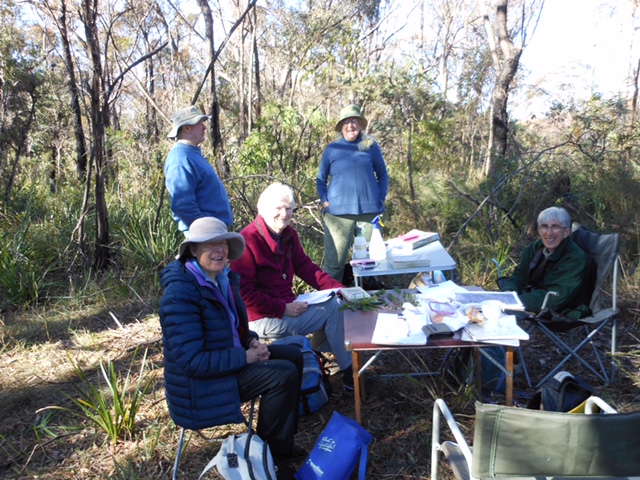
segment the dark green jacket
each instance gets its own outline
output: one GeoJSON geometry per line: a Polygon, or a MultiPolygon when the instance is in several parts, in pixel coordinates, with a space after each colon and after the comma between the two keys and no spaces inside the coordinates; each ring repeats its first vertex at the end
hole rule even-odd
{"type": "Polygon", "coordinates": [[[568,236],[551,255],[548,260],[541,282],[535,289],[531,287],[531,264],[537,252],[545,247],[540,239],[525,247],[519,264],[515,269],[510,277],[501,278],[498,283],[501,291],[516,291],[528,312],[540,312],[547,291],[556,291],[559,296],[550,296],[547,304],[547,308],[556,312],[562,313],[574,319],[581,318],[589,314],[589,306],[591,295],[590,286],[594,273],[588,255],[568,236]]]}

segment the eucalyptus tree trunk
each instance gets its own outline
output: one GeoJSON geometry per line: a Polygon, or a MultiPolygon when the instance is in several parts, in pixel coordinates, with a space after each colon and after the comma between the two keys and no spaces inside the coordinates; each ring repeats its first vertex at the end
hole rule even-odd
{"type": "Polygon", "coordinates": [[[94,268],[99,271],[106,269],[110,258],[110,244],[108,214],[106,201],[105,180],[105,130],[106,118],[108,114],[105,110],[108,104],[105,99],[106,94],[104,86],[103,71],[97,21],[98,5],[98,0],[82,0],[82,13],[91,72],[90,97],[90,118],[93,134],[93,153],[96,168],[95,189],[96,231],[96,241],[94,257],[94,268]]]}
{"type": "Polygon", "coordinates": [[[496,77],[491,99],[490,138],[483,170],[485,176],[489,176],[496,167],[494,160],[498,158],[504,158],[507,152],[509,126],[509,122],[507,110],[508,98],[511,86],[519,65],[522,48],[516,47],[509,35],[507,24],[509,0],[498,0],[496,5],[495,28],[491,25],[488,14],[484,16],[484,21],[491,53],[492,64],[496,77]]]}
{"type": "Polygon", "coordinates": [[[216,86],[216,72],[214,59],[216,54],[214,42],[214,27],[211,9],[207,0],[197,0],[202,12],[205,24],[205,36],[209,49],[211,61],[210,76],[210,92],[211,98],[208,112],[211,117],[209,129],[215,160],[218,175],[223,179],[228,178],[230,174],[230,167],[224,159],[224,148],[220,125],[219,108],[216,86]]]}
{"type": "Polygon", "coordinates": [[[70,96],[70,106],[73,119],[73,129],[76,145],[76,172],[80,180],[85,179],[86,175],[88,154],[87,150],[86,141],[82,125],[82,116],[80,104],[80,95],[76,79],[74,64],[71,52],[71,48],[68,36],[67,23],[67,15],[66,0],[61,0],[60,5],[60,16],[55,20],[59,31],[64,55],[64,60],[68,76],[68,85],[70,96]]]}
{"type": "Polygon", "coordinates": [[[37,90],[38,86],[33,84],[28,92],[31,102],[27,118],[19,132],[19,136],[16,143],[15,150],[15,159],[12,165],[11,171],[8,179],[5,196],[5,201],[9,201],[17,174],[19,161],[26,148],[29,133],[35,117],[37,100],[38,95],[37,90]]]}
{"type": "Polygon", "coordinates": [[[251,82],[249,105],[249,130],[253,130],[254,116],[254,104],[253,100],[255,97],[255,118],[260,118],[261,114],[261,93],[260,70],[260,62],[257,41],[257,12],[255,8],[253,9],[252,36],[252,50],[253,66],[252,68],[254,81],[251,82]]]}

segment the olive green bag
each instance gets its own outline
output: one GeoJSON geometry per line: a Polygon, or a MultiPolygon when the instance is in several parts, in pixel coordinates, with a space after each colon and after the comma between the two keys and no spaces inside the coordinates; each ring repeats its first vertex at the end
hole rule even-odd
{"type": "Polygon", "coordinates": [[[607,414],[574,414],[532,410],[477,403],[473,450],[472,475],[477,478],[553,476],[570,477],[626,477],[640,475],[640,412],[607,414]]]}

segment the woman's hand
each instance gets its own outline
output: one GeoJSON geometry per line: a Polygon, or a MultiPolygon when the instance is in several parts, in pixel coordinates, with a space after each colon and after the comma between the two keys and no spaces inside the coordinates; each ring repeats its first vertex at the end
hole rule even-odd
{"type": "Polygon", "coordinates": [[[325,208],[325,209],[329,207],[329,202],[327,201],[326,200],[323,204],[323,208],[325,208]]]}
{"type": "Polygon", "coordinates": [[[261,342],[255,339],[251,341],[249,349],[246,350],[246,355],[247,363],[254,363],[269,360],[270,354],[267,344],[261,342]]]}
{"type": "Polygon", "coordinates": [[[284,315],[292,317],[296,317],[308,310],[308,304],[305,302],[300,302],[294,301],[286,304],[284,315]]]}

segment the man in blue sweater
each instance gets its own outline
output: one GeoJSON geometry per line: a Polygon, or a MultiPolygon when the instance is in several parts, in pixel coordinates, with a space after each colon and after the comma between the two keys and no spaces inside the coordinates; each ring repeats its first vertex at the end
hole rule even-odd
{"type": "Polygon", "coordinates": [[[206,127],[205,122],[211,117],[201,114],[195,106],[190,106],[179,110],[172,115],[172,128],[167,137],[177,140],[167,157],[164,167],[166,186],[169,193],[173,217],[178,223],[178,228],[188,237],[188,229],[192,222],[199,218],[206,217],[216,217],[230,227],[233,223],[233,216],[227,192],[213,167],[202,154],[200,147],[206,137],[206,127]]]}

